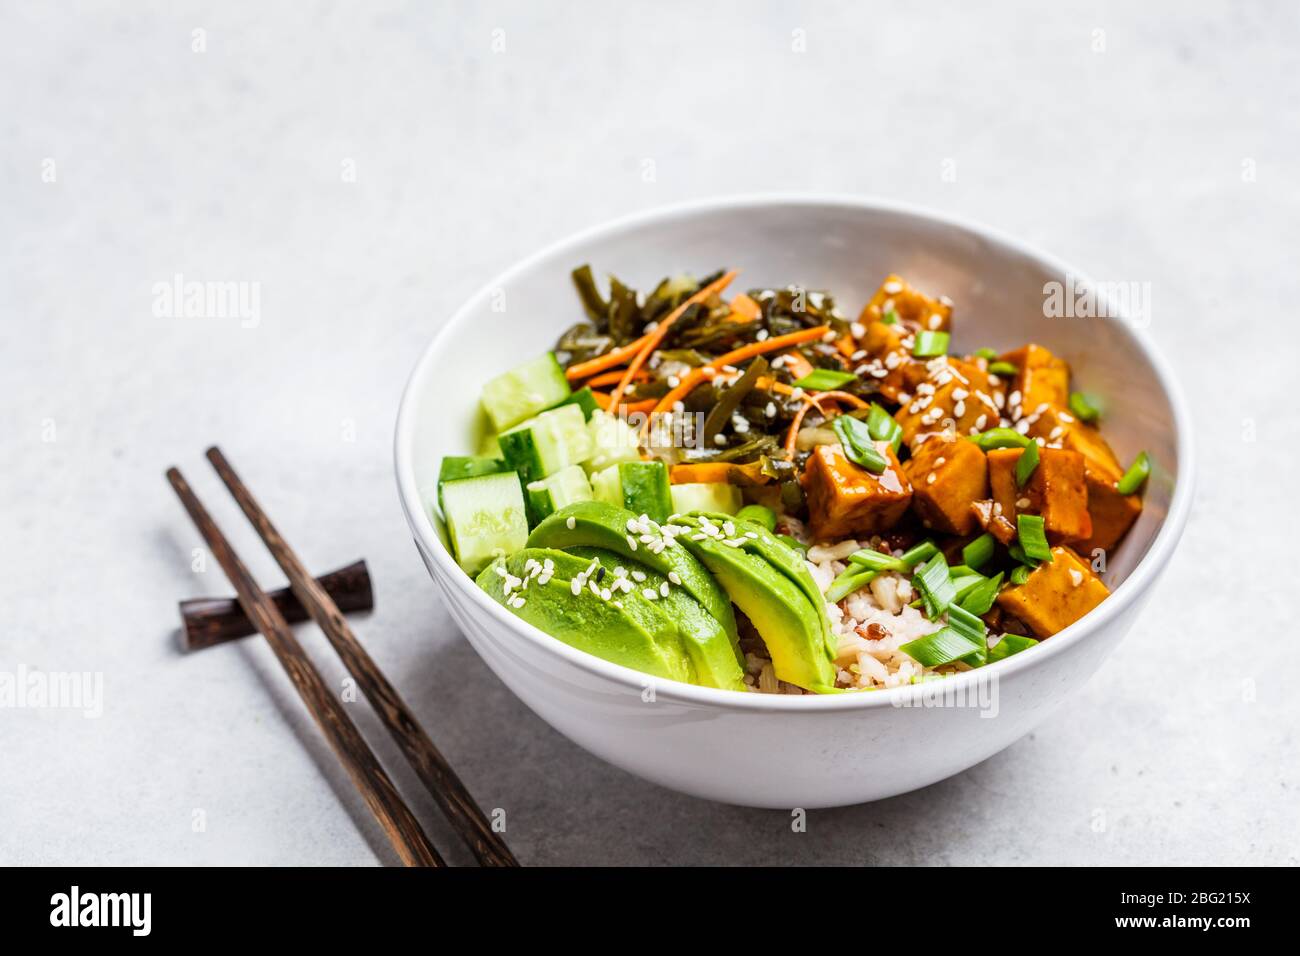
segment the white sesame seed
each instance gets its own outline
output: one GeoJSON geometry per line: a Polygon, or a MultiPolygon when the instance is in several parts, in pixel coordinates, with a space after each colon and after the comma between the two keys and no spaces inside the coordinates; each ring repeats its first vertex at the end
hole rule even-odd
{"type": "Polygon", "coordinates": [[[660,584],[659,590],[659,594],[664,597],[669,596],[670,590],[670,584],[666,581],[660,584]]]}
{"type": "Polygon", "coordinates": [[[638,544],[636,540],[633,536],[629,534],[626,537],[630,550],[634,551],[637,550],[638,544]]]}
{"type": "Polygon", "coordinates": [[[641,594],[648,600],[655,600],[658,598],[658,594],[653,588],[644,588],[641,594]]]}
{"type": "Polygon", "coordinates": [[[899,293],[903,290],[903,284],[895,279],[887,282],[882,286],[882,290],[887,294],[892,295],[899,293]]]}
{"type": "Polygon", "coordinates": [[[850,326],[851,333],[856,338],[862,338],[866,332],[865,326],[860,322],[853,322],[850,326]]]}
{"type": "Polygon", "coordinates": [[[680,586],[682,582],[680,577],[677,572],[673,571],[668,573],[668,579],[672,584],[680,586]]]}
{"type": "Polygon", "coordinates": [[[756,340],[760,342],[765,341],[768,339],[770,333],[765,329],[760,329],[756,334],[756,340]]]}

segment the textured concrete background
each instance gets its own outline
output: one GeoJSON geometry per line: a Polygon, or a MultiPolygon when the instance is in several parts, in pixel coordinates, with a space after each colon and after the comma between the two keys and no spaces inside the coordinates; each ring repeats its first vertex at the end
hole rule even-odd
{"type": "MultiPolygon", "coordinates": [[[[267,583],[281,580],[200,455],[219,441],[308,562],[322,570],[365,555],[376,578],[378,611],[358,623],[364,639],[486,806],[507,808],[511,844],[525,863],[1296,863],[1300,858],[1294,561],[1288,544],[1300,429],[1283,386],[1295,381],[1300,87],[1294,64],[1300,29],[1294,4],[1079,4],[1042,7],[912,3],[591,4],[335,4],[217,3],[144,6],[5,4],[0,13],[0,625],[0,670],[102,671],[105,713],[97,720],[60,710],[0,709],[0,863],[389,863],[393,856],[260,641],[186,657],[175,651],[176,599],[229,591],[218,569],[190,570],[197,539],[161,475],[179,463],[267,583]],[[806,834],[791,834],[788,815],[712,805],[645,785],[574,748],[517,702],[480,663],[441,609],[403,523],[391,477],[390,438],[399,389],[422,346],[468,292],[538,245],[619,214],[688,198],[755,190],[840,191],[898,197],[983,220],[1041,245],[1102,278],[1151,282],[1154,335],[1184,377],[1200,431],[1197,510],[1179,553],[1133,634],[1090,684],[1028,738],[958,778],[879,804],[812,813],[806,834]],[[151,288],[174,277],[260,283],[261,320],[156,318],[151,288]]],[[[332,681],[342,673],[318,633],[301,630],[332,681]]],[[[386,758],[396,757],[360,705],[354,712],[386,758]]]]}

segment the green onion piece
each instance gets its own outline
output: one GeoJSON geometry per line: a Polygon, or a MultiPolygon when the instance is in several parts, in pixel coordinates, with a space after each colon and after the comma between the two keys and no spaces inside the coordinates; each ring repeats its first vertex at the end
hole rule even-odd
{"type": "Polygon", "coordinates": [[[856,566],[851,566],[835,578],[826,592],[825,597],[828,602],[835,603],[853,593],[876,577],[878,572],[870,569],[864,570],[856,566]]]}
{"type": "Polygon", "coordinates": [[[1091,423],[1097,421],[1100,416],[1100,410],[1083,392],[1071,392],[1069,398],[1069,407],[1072,413],[1080,420],[1091,423]]]}
{"type": "Polygon", "coordinates": [[[950,337],[949,333],[941,331],[921,330],[915,334],[912,355],[919,358],[929,358],[941,356],[947,353],[950,337]]]}
{"type": "Polygon", "coordinates": [[[776,515],[773,510],[761,505],[751,504],[741,508],[735,517],[751,521],[764,527],[770,532],[775,530],[776,515]]]}
{"type": "Polygon", "coordinates": [[[1006,658],[1037,644],[1037,640],[1019,635],[1011,634],[1004,634],[1001,638],[988,652],[988,661],[992,663],[1006,658]]]}
{"type": "Polygon", "coordinates": [[[934,542],[928,539],[906,550],[899,558],[909,569],[929,559],[939,552],[934,542]]]}
{"type": "Polygon", "coordinates": [[[901,425],[881,406],[877,403],[872,403],[867,420],[867,426],[872,439],[880,441],[889,441],[896,454],[902,442],[903,432],[901,425]]]}
{"type": "Polygon", "coordinates": [[[976,574],[949,575],[954,589],[954,603],[950,605],[950,609],[960,604],[966,595],[973,589],[987,580],[984,575],[976,574]]]}
{"type": "Polygon", "coordinates": [[[1003,572],[998,572],[994,577],[986,578],[978,585],[966,593],[959,602],[962,609],[978,616],[988,613],[994,603],[1003,578],[1003,572]]]}
{"type": "Polygon", "coordinates": [[[951,565],[949,568],[950,577],[955,580],[958,578],[978,573],[968,565],[962,564],[957,565],[951,565]]]}
{"type": "Polygon", "coordinates": [[[998,354],[997,351],[991,348],[985,347],[986,348],[981,348],[972,353],[976,357],[991,361],[995,360],[998,354]]]}
{"type": "Polygon", "coordinates": [[[1000,361],[989,363],[988,372],[992,374],[1010,376],[1014,376],[1018,374],[1019,368],[1010,362],[1000,361]]]}
{"type": "Polygon", "coordinates": [[[899,320],[898,313],[892,308],[886,312],[885,312],[881,320],[883,324],[890,325],[897,324],[899,320]]]}
{"type": "Polygon", "coordinates": [[[856,376],[850,373],[827,369],[818,368],[795,382],[794,386],[808,390],[819,391],[836,389],[856,380],[856,376]]]}
{"type": "Polygon", "coordinates": [[[1053,560],[1051,550],[1045,535],[1045,525],[1044,520],[1041,516],[1022,514],[1017,516],[1017,527],[1019,543],[1025,555],[1032,559],[1051,562],[1053,560]]]}
{"type": "Polygon", "coordinates": [[[849,459],[869,471],[878,474],[884,472],[888,465],[888,461],[875,446],[865,423],[849,415],[841,415],[832,420],[832,429],[840,440],[849,459]]]}
{"type": "Polygon", "coordinates": [[[977,570],[994,556],[996,542],[993,536],[986,532],[963,547],[962,556],[964,564],[977,570]]]}
{"type": "Polygon", "coordinates": [[[1042,562],[1037,559],[1031,558],[1025,554],[1024,550],[1018,542],[1013,542],[1008,548],[1008,555],[1015,561],[1025,565],[1032,569],[1038,566],[1042,562]]]}
{"type": "Polygon", "coordinates": [[[986,625],[980,617],[954,604],[949,607],[947,613],[948,625],[960,634],[975,643],[983,642],[986,635],[986,625]]]}
{"type": "Polygon", "coordinates": [[[1022,585],[1026,583],[1034,568],[1022,564],[1013,569],[1010,575],[1010,583],[1014,585],[1022,585]]]}
{"type": "Polygon", "coordinates": [[[1026,447],[1031,443],[1036,444],[1033,440],[1011,428],[998,427],[970,437],[973,442],[986,452],[992,450],[1000,448],[1026,447]]]}
{"type": "Polygon", "coordinates": [[[1134,494],[1148,478],[1150,471],[1150,459],[1148,453],[1144,451],[1138,454],[1133,463],[1118,482],[1116,488],[1122,495],[1134,494]]]}
{"type": "Polygon", "coordinates": [[[1017,460],[1015,470],[1015,479],[1017,487],[1023,488],[1037,468],[1040,458],[1038,444],[1031,441],[1024,449],[1017,460]]]}
{"type": "Polygon", "coordinates": [[[946,610],[955,597],[955,590],[949,575],[946,561],[941,553],[937,553],[916,572],[912,582],[920,594],[927,615],[932,621],[946,610]]]}
{"type": "Polygon", "coordinates": [[[779,534],[776,538],[802,554],[806,553],[806,549],[805,545],[791,535],[779,534]]]}
{"type": "Polygon", "coordinates": [[[849,562],[860,567],[878,571],[905,571],[910,568],[903,560],[868,548],[860,550],[849,556],[849,562]]]}
{"type": "Polygon", "coordinates": [[[949,663],[979,652],[972,642],[950,627],[945,627],[937,631],[901,645],[900,649],[924,666],[933,667],[949,663]]]}

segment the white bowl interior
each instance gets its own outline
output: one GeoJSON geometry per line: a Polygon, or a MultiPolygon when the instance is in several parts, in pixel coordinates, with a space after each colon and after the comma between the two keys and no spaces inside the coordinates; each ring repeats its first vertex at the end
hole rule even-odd
{"type": "Polygon", "coordinates": [[[1100,397],[1106,409],[1103,433],[1123,463],[1145,448],[1154,460],[1141,517],[1115,553],[1107,556],[1106,579],[1113,589],[1129,575],[1148,550],[1169,511],[1180,462],[1175,411],[1162,374],[1130,322],[1108,318],[1047,318],[1044,313],[1044,283],[1086,280],[1013,241],[946,220],[882,205],[834,200],[735,200],[669,210],[596,229],[541,252],[477,293],[445,327],[415,373],[406,399],[410,421],[411,463],[423,513],[431,519],[445,548],[446,538],[435,510],[437,469],[442,456],[474,453],[484,425],[477,398],[485,380],[551,347],[562,330],[583,317],[569,271],[589,262],[599,279],[611,273],[644,290],[668,273],[702,274],[723,267],[743,270],[731,291],[788,284],[831,291],[845,316],[854,317],[888,272],[898,272],[922,290],[954,299],[954,352],[988,346],[1004,350],[1035,341],[1070,361],[1076,386],[1100,397]]]}

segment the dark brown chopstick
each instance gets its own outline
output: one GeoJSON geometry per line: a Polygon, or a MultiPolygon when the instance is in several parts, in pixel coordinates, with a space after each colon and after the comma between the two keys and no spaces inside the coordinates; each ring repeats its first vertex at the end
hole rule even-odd
{"type": "MultiPolygon", "coordinates": [[[[244,613],[237,598],[192,598],[178,603],[182,619],[183,648],[188,651],[204,649],[257,633],[257,629],[244,613]]],[[[373,608],[373,590],[365,561],[361,560],[319,576],[317,580],[343,612],[368,611],[373,608]]],[[[310,615],[287,586],[267,593],[288,624],[306,621],[310,615]]]]}
{"type": "Polygon", "coordinates": [[[175,466],[165,473],[181,502],[236,591],[244,611],[262,632],[303,700],[404,863],[411,866],[441,866],[445,864],[364,739],[302,649],[282,615],[260,587],[175,466]]]}
{"type": "Polygon", "coordinates": [[[483,866],[519,866],[518,862],[474,801],[468,791],[397,692],[359,642],[333,600],[313,578],[282,537],[217,447],[207,451],[207,456],[286,575],[292,591],[326,635],[405,756],[455,829],[483,866]]]}

